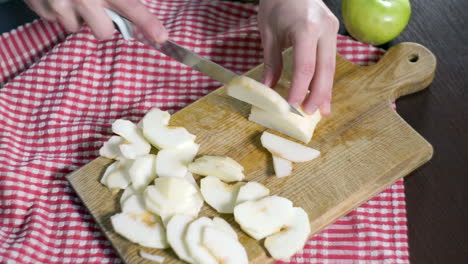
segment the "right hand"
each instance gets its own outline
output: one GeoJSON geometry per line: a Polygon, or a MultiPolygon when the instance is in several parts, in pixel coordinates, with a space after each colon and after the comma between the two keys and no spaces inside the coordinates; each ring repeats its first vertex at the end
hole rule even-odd
{"type": "Polygon", "coordinates": [[[168,33],[160,21],[152,14],[148,10],[139,0],[25,0],[26,4],[42,18],[54,22],[60,22],[68,32],[75,32],[79,30],[83,22],[87,23],[96,37],[101,40],[112,38],[115,28],[109,16],[105,13],[104,8],[109,8],[118,12],[140,27],[148,38],[160,43],[165,42],[168,38],[168,33]]]}

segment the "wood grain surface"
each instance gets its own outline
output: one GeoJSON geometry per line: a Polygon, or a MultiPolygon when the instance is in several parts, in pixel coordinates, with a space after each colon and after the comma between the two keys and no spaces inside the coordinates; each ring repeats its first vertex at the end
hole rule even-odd
{"type": "MultiPolygon", "coordinates": [[[[183,126],[196,135],[201,146],[199,154],[224,155],[232,157],[244,166],[247,180],[254,180],[263,183],[275,194],[287,197],[297,206],[303,207],[309,213],[313,235],[373,196],[398,179],[406,175],[430,159],[432,155],[432,146],[408,125],[391,107],[391,101],[401,96],[416,92],[428,86],[433,78],[436,65],[436,60],[432,53],[421,45],[410,43],[402,43],[389,50],[377,65],[366,67],[355,66],[338,55],[331,115],[320,122],[310,146],[319,149],[322,153],[319,158],[311,162],[295,164],[292,176],[280,179],[273,177],[273,168],[270,154],[261,147],[259,138],[264,128],[247,120],[250,106],[227,96],[224,87],[217,90],[173,115],[170,125],[183,126]]],[[[113,194],[98,182],[105,168],[111,161],[104,158],[98,158],[67,177],[72,185],[123,259],[128,263],[145,263],[137,254],[140,247],[129,242],[112,231],[109,217],[119,211],[118,198],[120,194],[113,194]]],[[[250,238],[242,232],[238,232],[241,241],[245,247],[252,263],[268,263],[272,261],[265,253],[261,243],[250,238]]],[[[289,82],[291,75],[291,49],[285,52],[285,70],[282,75],[282,82],[289,82]]],[[[179,263],[170,250],[145,250],[169,257],[168,263],[179,263]]],[[[215,212],[205,204],[200,215],[215,216],[215,212]]],[[[261,65],[246,75],[259,79],[261,72],[261,65]]],[[[233,222],[232,215],[222,215],[238,230],[238,226],[233,222]]]]}

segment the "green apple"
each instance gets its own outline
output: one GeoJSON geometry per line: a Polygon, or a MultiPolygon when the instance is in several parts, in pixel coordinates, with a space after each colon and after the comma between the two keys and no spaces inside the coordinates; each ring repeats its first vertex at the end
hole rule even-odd
{"type": "Polygon", "coordinates": [[[342,0],[342,13],[347,31],[356,39],[363,42],[375,45],[380,45],[388,42],[400,34],[407,25],[409,21],[411,13],[411,8],[409,0],[342,0]]]}

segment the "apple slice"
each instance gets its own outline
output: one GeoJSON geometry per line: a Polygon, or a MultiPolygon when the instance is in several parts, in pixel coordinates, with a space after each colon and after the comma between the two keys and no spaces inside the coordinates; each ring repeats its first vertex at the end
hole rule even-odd
{"type": "Polygon", "coordinates": [[[122,137],[113,135],[103,145],[100,149],[99,152],[100,156],[102,156],[111,159],[119,160],[123,158],[123,155],[120,150],[120,145],[126,143],[126,142],[122,137]]]}
{"type": "Polygon", "coordinates": [[[292,216],[285,225],[279,233],[273,235],[266,238],[264,244],[266,248],[270,254],[273,258],[278,260],[280,259],[284,260],[288,259],[303,248],[309,236],[310,232],[310,225],[309,218],[307,214],[303,209],[298,207],[294,207],[292,216]]]}
{"type": "Polygon", "coordinates": [[[238,240],[234,238],[224,231],[212,226],[206,226],[203,230],[202,239],[202,243],[209,251],[219,262],[217,263],[230,264],[248,264],[248,258],[246,252],[244,248],[238,240]]]}
{"type": "Polygon", "coordinates": [[[151,144],[159,149],[174,148],[182,148],[187,146],[195,141],[196,136],[188,132],[185,128],[181,127],[170,127],[168,126],[170,115],[167,111],[163,111],[157,108],[153,108],[146,114],[142,120],[142,126],[143,134],[151,144]]]}
{"type": "Polygon", "coordinates": [[[188,171],[185,176],[184,179],[185,179],[189,182],[195,187],[198,189],[199,189],[199,187],[195,179],[194,178],[192,173],[188,171]]]}
{"type": "Polygon", "coordinates": [[[277,196],[269,196],[256,201],[248,201],[237,205],[234,209],[234,216],[236,221],[245,232],[255,239],[259,240],[279,231],[287,222],[292,214],[293,210],[292,202],[285,198],[277,196]]]}
{"type": "Polygon", "coordinates": [[[187,246],[184,241],[189,224],[195,219],[191,216],[179,214],[173,216],[170,220],[166,226],[167,230],[167,239],[171,247],[175,252],[180,259],[186,262],[190,263],[194,263],[193,259],[190,255],[187,246]]]}
{"type": "Polygon", "coordinates": [[[294,162],[304,162],[312,160],[319,156],[320,152],[314,149],[297,143],[278,136],[270,133],[266,131],[264,131],[261,137],[261,142],[263,146],[267,149],[275,156],[294,162]]]}
{"type": "Polygon", "coordinates": [[[289,105],[285,99],[279,94],[274,90],[267,86],[251,78],[244,76],[238,76],[233,79],[226,85],[227,93],[231,96],[237,99],[245,102],[265,110],[277,113],[285,113],[289,112],[289,105]]]}
{"type": "Polygon", "coordinates": [[[207,176],[200,181],[200,189],[202,194],[205,201],[219,213],[233,213],[234,208],[236,200],[239,190],[239,188],[245,184],[244,182],[238,182],[234,184],[227,184],[223,182],[219,179],[211,176],[207,176]]]}
{"type": "Polygon", "coordinates": [[[146,141],[142,134],[140,130],[135,124],[128,120],[116,119],[112,125],[112,131],[120,136],[125,139],[128,143],[122,144],[119,145],[120,150],[124,157],[130,159],[134,159],[138,156],[147,154],[150,152],[151,148],[150,144],[146,141]]]}
{"type": "Polygon", "coordinates": [[[103,175],[100,182],[105,185],[110,189],[125,189],[130,183],[130,177],[128,174],[127,168],[130,163],[129,161],[121,160],[115,162],[108,166],[103,175]]]}
{"type": "Polygon", "coordinates": [[[126,199],[128,199],[130,196],[140,194],[132,187],[134,186],[130,185],[126,187],[120,198],[120,204],[124,203],[126,199]]]}
{"type": "Polygon", "coordinates": [[[164,177],[155,179],[155,184],[148,186],[144,192],[144,198],[147,209],[152,212],[160,216],[163,220],[165,222],[172,216],[176,214],[193,214],[198,211],[201,206],[200,200],[202,200],[201,196],[197,189],[190,183],[183,178],[167,177],[164,177]],[[197,206],[199,208],[193,208],[197,206]]]}
{"type": "Polygon", "coordinates": [[[238,240],[238,235],[227,221],[220,217],[215,217],[211,220],[213,221],[213,226],[218,229],[223,231],[225,233],[231,237],[236,240],[238,240]]]}
{"type": "Polygon", "coordinates": [[[199,148],[199,144],[191,143],[182,148],[163,149],[158,152],[156,160],[156,172],[159,177],[177,177],[184,178],[188,171],[187,165],[193,160],[197,153],[199,148]]]}
{"type": "Polygon", "coordinates": [[[293,166],[292,167],[292,162],[290,161],[274,155],[272,155],[274,171],[275,171],[276,177],[281,178],[291,175],[293,166]]]}
{"type": "Polygon", "coordinates": [[[139,192],[143,191],[146,186],[154,179],[156,178],[156,155],[152,154],[146,154],[136,158],[132,165],[129,169],[129,173],[132,183],[134,189],[139,192]]]}
{"type": "Polygon", "coordinates": [[[159,218],[147,212],[139,217],[133,216],[131,214],[123,213],[116,214],[111,217],[111,222],[113,227],[115,231],[132,242],[136,243],[143,246],[153,248],[166,248],[169,246],[167,242],[166,237],[165,230],[159,218]]]}
{"type": "Polygon", "coordinates": [[[212,264],[217,264],[219,263],[215,257],[211,253],[207,247],[203,244],[202,239],[202,233],[205,227],[210,227],[213,225],[212,220],[206,217],[201,217],[191,223],[188,227],[185,237],[185,242],[189,250],[190,256],[194,259],[195,263],[212,264]]]}
{"type": "Polygon", "coordinates": [[[268,196],[270,192],[270,190],[263,185],[257,182],[251,181],[252,182],[247,182],[244,186],[240,187],[237,197],[236,201],[236,205],[247,201],[256,200],[268,196]]]}
{"type": "Polygon", "coordinates": [[[228,157],[214,156],[208,156],[206,155],[196,159],[193,163],[189,164],[188,168],[190,172],[201,175],[206,176],[212,176],[220,179],[226,182],[241,181],[245,177],[243,173],[243,167],[238,163],[234,160],[228,157]]]}
{"type": "Polygon", "coordinates": [[[140,195],[135,195],[135,194],[130,196],[121,203],[121,206],[122,212],[131,214],[132,215],[140,215],[146,212],[147,212],[144,202],[143,197],[140,195]]]}

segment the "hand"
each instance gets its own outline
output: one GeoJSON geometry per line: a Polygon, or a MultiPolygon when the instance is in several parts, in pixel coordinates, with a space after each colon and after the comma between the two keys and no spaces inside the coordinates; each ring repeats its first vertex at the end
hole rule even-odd
{"type": "Polygon", "coordinates": [[[292,44],[293,48],[293,73],[290,91],[288,97],[288,102],[295,107],[302,105],[305,112],[311,114],[319,108],[323,115],[329,115],[330,109],[331,93],[335,68],[337,34],[339,26],[339,21],[321,0],[260,0],[258,19],[264,51],[264,61],[265,65],[263,79],[263,83],[271,87],[275,85],[279,78],[282,70],[282,58],[281,53],[282,49],[292,44]]]}
{"type": "Polygon", "coordinates": [[[168,34],[161,22],[153,15],[148,10],[139,0],[25,0],[26,4],[40,16],[45,19],[51,21],[59,21],[69,32],[74,32],[78,31],[83,21],[89,25],[93,33],[97,38],[102,40],[111,38],[115,30],[114,26],[111,20],[104,11],[104,8],[110,8],[120,13],[129,19],[142,29],[149,38],[161,43],[168,39],[168,34]]]}

